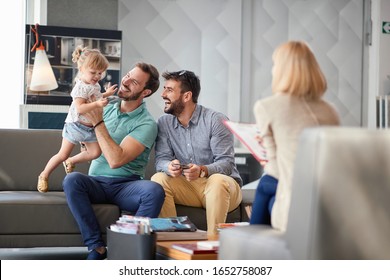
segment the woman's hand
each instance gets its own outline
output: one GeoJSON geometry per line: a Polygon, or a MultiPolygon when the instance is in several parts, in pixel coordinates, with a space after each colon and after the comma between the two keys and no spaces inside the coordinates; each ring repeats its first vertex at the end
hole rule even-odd
{"type": "Polygon", "coordinates": [[[263,146],[263,137],[261,137],[258,133],[255,137],[255,139],[259,144],[259,145],[263,146]]]}
{"type": "MultiPolygon", "coordinates": [[[[263,147],[263,137],[261,137],[258,133],[255,137],[255,138],[259,145],[263,147]]],[[[262,167],[264,167],[267,163],[269,161],[265,160],[260,160],[259,162],[262,167]]]]}

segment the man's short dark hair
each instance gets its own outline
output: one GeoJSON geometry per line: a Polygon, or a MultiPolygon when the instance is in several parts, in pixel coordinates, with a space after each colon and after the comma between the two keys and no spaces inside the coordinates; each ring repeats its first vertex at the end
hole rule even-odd
{"type": "Polygon", "coordinates": [[[182,70],[182,71],[171,72],[165,71],[162,75],[165,79],[166,80],[171,80],[180,81],[181,83],[181,93],[186,93],[184,92],[191,91],[192,93],[192,102],[197,103],[199,95],[201,89],[199,77],[194,74],[194,72],[186,70],[182,70]]]}
{"type": "Polygon", "coordinates": [[[135,66],[135,67],[139,67],[142,71],[149,74],[150,76],[148,81],[146,82],[145,89],[147,89],[151,90],[151,92],[147,97],[151,96],[154,92],[156,92],[159,87],[160,83],[159,78],[159,73],[157,69],[152,65],[147,63],[142,62],[138,62],[135,66]]]}

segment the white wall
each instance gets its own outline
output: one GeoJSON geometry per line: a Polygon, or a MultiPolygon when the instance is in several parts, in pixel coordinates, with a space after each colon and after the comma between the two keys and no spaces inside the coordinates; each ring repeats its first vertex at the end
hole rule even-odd
{"type": "MultiPolygon", "coordinates": [[[[241,49],[242,45],[241,36],[241,14],[242,1],[228,0],[211,1],[207,0],[181,0],[177,1],[141,0],[118,0],[118,27],[122,32],[122,73],[126,73],[134,63],[141,60],[154,64],[160,72],[184,69],[193,71],[199,76],[202,87],[198,103],[224,113],[234,120],[239,120],[240,105],[241,49]]],[[[152,96],[146,100],[148,108],[153,116],[157,118],[163,114],[162,85],[159,90],[152,96]]]]}
{"type": "Polygon", "coordinates": [[[16,0],[12,1],[1,1],[0,6],[0,10],[12,16],[4,16],[0,17],[0,21],[2,28],[1,36],[2,38],[0,46],[1,62],[1,66],[0,70],[2,83],[0,91],[1,100],[0,103],[0,128],[19,128],[19,105],[22,104],[23,98],[23,82],[24,78],[23,63],[24,58],[25,2],[24,0],[16,0]]]}
{"type": "MultiPolygon", "coordinates": [[[[325,98],[334,104],[340,114],[343,125],[360,126],[362,122],[363,16],[363,0],[348,0],[340,2],[339,0],[287,0],[221,0],[217,1],[201,0],[183,0],[171,1],[149,0],[118,0],[118,27],[123,33],[122,58],[122,72],[137,60],[151,61],[161,71],[167,70],[190,69],[199,75],[202,89],[198,103],[226,114],[232,120],[247,122],[254,122],[253,105],[256,100],[271,95],[271,83],[272,53],[279,44],[289,39],[307,41],[313,49],[328,80],[328,89],[325,98]]],[[[162,114],[162,102],[160,90],[148,100],[148,107],[156,118],[162,114]]]]}
{"type": "MultiPolygon", "coordinates": [[[[19,127],[19,105],[23,103],[23,84],[24,74],[23,70],[24,42],[25,10],[25,0],[16,0],[14,1],[2,1],[0,5],[3,11],[13,15],[12,17],[1,17],[1,22],[3,27],[2,42],[0,48],[2,56],[2,67],[0,71],[3,83],[0,95],[2,99],[0,103],[0,128],[15,128],[19,127]]],[[[376,96],[390,93],[390,81],[387,77],[390,73],[390,34],[382,34],[382,21],[390,21],[390,0],[372,0],[372,10],[373,30],[372,35],[373,37],[372,44],[369,48],[369,68],[368,91],[367,103],[363,103],[363,111],[367,110],[366,119],[362,121],[364,126],[375,127],[376,121],[376,117],[375,104],[376,96]]]]}

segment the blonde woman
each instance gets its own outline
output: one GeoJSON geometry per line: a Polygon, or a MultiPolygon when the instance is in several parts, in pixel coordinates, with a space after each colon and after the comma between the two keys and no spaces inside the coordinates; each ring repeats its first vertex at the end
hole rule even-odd
{"type": "Polygon", "coordinates": [[[283,231],[286,229],[291,196],[292,175],[298,140],[301,133],[305,128],[326,125],[340,125],[339,116],[334,107],[322,98],[327,88],[327,82],[313,53],[305,42],[297,41],[289,41],[279,46],[273,53],[272,86],[273,95],[256,102],[254,108],[254,113],[261,135],[261,141],[267,152],[268,161],[264,167],[264,174],[260,180],[257,188],[251,216],[251,224],[271,223],[273,227],[283,231]]]}
{"type": "Polygon", "coordinates": [[[98,157],[101,153],[100,147],[97,141],[94,128],[101,123],[94,125],[83,115],[94,108],[106,106],[109,102],[107,98],[115,93],[118,85],[109,86],[106,92],[102,93],[99,81],[104,78],[109,63],[105,56],[97,49],[89,49],[78,46],[72,54],[72,62],[77,63],[78,73],[76,79],[74,88],[72,90],[71,95],[73,100],[66,118],[62,134],[63,138],[61,147],[58,153],[50,159],[38,178],[37,188],[39,192],[48,192],[48,182],[49,176],[57,166],[63,163],[66,173],[72,172],[76,163],[89,161],[98,157]],[[75,145],[80,142],[84,142],[86,149],[73,157],[69,157],[75,145]]]}

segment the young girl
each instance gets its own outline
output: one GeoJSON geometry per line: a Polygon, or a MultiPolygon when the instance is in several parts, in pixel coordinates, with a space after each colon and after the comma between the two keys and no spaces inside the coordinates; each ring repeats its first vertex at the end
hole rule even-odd
{"type": "Polygon", "coordinates": [[[102,121],[93,126],[87,118],[83,114],[97,107],[105,107],[108,103],[108,97],[114,94],[117,89],[117,85],[109,86],[104,94],[101,91],[101,87],[98,82],[104,77],[105,72],[109,65],[108,61],[100,51],[96,49],[89,49],[78,46],[72,54],[72,61],[76,63],[79,71],[75,81],[75,85],[71,93],[73,101],[70,107],[65,123],[62,134],[63,138],[61,147],[58,153],[53,156],[48,162],[45,168],[39,176],[37,188],[39,192],[48,192],[48,180],[51,173],[62,161],[66,174],[73,171],[76,163],[85,162],[97,158],[101,153],[101,151],[94,132],[94,128],[102,123],[102,121]],[[77,143],[84,143],[85,149],[73,157],[69,157],[73,149],[77,143]]]}

